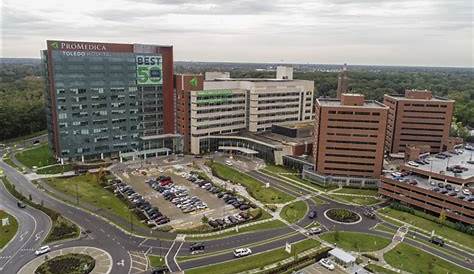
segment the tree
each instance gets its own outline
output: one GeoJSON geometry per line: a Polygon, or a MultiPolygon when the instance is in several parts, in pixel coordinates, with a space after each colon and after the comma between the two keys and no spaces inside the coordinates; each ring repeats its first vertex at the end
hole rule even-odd
{"type": "Polygon", "coordinates": [[[203,224],[207,224],[209,222],[209,218],[205,215],[203,215],[202,219],[201,217],[201,221],[203,224]]]}
{"type": "Polygon", "coordinates": [[[442,209],[439,216],[438,220],[441,226],[442,225],[445,223],[446,219],[446,211],[443,209],[442,209]]]}

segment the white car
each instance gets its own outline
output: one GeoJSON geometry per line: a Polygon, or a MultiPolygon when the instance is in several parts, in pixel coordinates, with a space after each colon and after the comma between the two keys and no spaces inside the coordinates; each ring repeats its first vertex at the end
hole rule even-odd
{"type": "Polygon", "coordinates": [[[226,165],[231,166],[233,165],[231,161],[227,160],[225,162],[226,165]]]}
{"type": "Polygon", "coordinates": [[[471,191],[468,189],[463,189],[462,192],[463,194],[467,196],[467,195],[471,195],[471,191]]]}
{"type": "Polygon", "coordinates": [[[412,161],[408,161],[407,164],[414,167],[418,167],[420,165],[416,163],[417,162],[412,161]]]}
{"type": "Polygon", "coordinates": [[[235,249],[234,252],[233,251],[235,257],[242,257],[247,256],[251,254],[252,254],[252,252],[250,248],[238,248],[240,249],[235,249]]]}
{"type": "Polygon", "coordinates": [[[320,263],[321,265],[329,270],[334,270],[335,268],[335,267],[331,260],[326,258],[322,259],[321,258],[320,263]]]}
{"type": "Polygon", "coordinates": [[[37,256],[50,252],[50,250],[51,250],[49,246],[44,246],[40,247],[37,251],[36,249],[35,254],[37,256]]]}
{"type": "Polygon", "coordinates": [[[319,234],[323,231],[322,230],[320,227],[315,227],[308,229],[306,233],[309,236],[319,234]]]}

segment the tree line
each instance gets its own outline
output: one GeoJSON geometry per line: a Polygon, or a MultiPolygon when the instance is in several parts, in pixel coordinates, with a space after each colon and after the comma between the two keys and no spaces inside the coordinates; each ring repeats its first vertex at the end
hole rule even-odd
{"type": "MultiPolygon", "coordinates": [[[[437,96],[447,97],[456,101],[454,117],[457,125],[474,128],[474,80],[471,69],[421,71],[379,70],[349,70],[349,88],[352,92],[363,93],[367,99],[382,101],[384,94],[403,93],[405,89],[430,89],[437,96]]],[[[40,64],[0,64],[0,141],[21,136],[46,129],[46,118],[43,94],[44,90],[44,82],[41,76],[40,64]]],[[[294,72],[295,79],[313,80],[315,84],[315,97],[335,97],[337,86],[337,72],[314,71],[294,72]]],[[[253,69],[231,70],[231,77],[275,78],[275,71],[257,71],[253,69]]],[[[453,133],[457,135],[466,135],[466,130],[461,133],[453,133]]]]}

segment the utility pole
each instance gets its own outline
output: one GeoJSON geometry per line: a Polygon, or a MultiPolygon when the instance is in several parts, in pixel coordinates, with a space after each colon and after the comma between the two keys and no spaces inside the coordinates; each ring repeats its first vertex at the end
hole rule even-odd
{"type": "Polygon", "coordinates": [[[79,199],[78,188],[78,184],[76,181],[75,185],[76,195],[76,204],[79,205],[79,199]]]}

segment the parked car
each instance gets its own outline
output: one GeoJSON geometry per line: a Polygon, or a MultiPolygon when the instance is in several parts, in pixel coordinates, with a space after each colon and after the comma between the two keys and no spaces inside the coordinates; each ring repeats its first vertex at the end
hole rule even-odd
{"type": "Polygon", "coordinates": [[[321,265],[329,270],[334,270],[335,268],[334,264],[333,263],[330,259],[326,258],[324,258],[319,261],[321,265]]]}
{"type": "Polygon", "coordinates": [[[417,162],[412,161],[408,161],[407,164],[414,167],[419,167],[419,164],[415,163],[417,162]]]}

